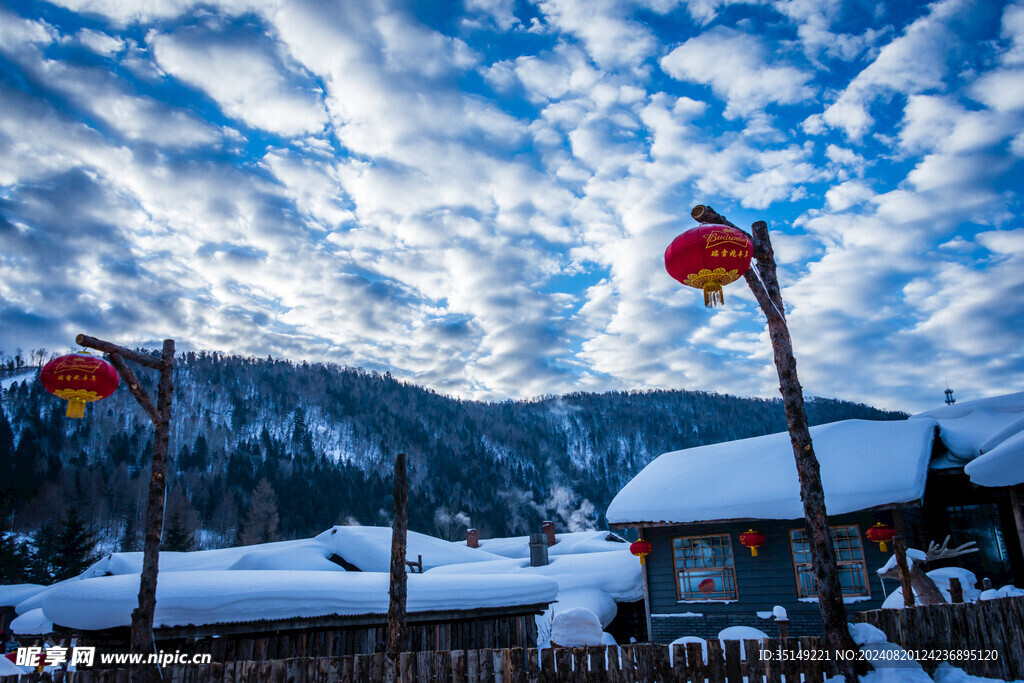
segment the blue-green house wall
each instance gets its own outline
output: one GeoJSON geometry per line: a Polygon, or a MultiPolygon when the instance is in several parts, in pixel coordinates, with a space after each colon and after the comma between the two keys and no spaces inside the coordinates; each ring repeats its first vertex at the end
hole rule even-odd
{"type": "MultiPolygon", "coordinates": [[[[642,535],[652,544],[652,552],[646,561],[651,610],[652,641],[666,643],[687,634],[711,639],[728,626],[751,626],[776,637],[779,630],[773,620],[760,617],[756,612],[771,612],[774,606],[783,606],[788,613],[790,635],[821,635],[822,627],[817,602],[799,601],[795,569],[789,537],[790,529],[805,527],[803,518],[796,520],[761,520],[750,522],[703,523],[645,528],[642,535]],[[737,591],[737,601],[682,601],[678,600],[671,540],[675,537],[728,534],[732,543],[737,591]],[[740,534],[752,527],[766,536],[765,542],[755,558],[739,541],[740,534]],[[701,616],[682,616],[695,613],[701,616]]],[[[865,536],[866,530],[878,521],[893,523],[889,512],[860,512],[828,518],[830,526],[858,524],[863,546],[870,596],[846,604],[849,611],[879,609],[887,594],[898,587],[898,583],[887,580],[884,588],[875,571],[887,562],[892,553],[891,543],[885,553],[865,536]]]]}

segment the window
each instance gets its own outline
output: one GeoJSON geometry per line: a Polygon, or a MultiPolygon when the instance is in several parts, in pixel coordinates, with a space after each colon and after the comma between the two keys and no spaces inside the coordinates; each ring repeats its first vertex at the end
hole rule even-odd
{"type": "Polygon", "coordinates": [[[678,594],[679,600],[736,600],[737,596],[734,566],[730,535],[723,535],[682,537],[673,539],[673,554],[677,578],[678,594]]]}
{"type": "MultiPolygon", "coordinates": [[[[838,567],[839,577],[843,597],[870,596],[859,526],[854,526],[836,526],[830,527],[838,567]]],[[[799,597],[817,597],[809,538],[805,529],[792,529],[790,535],[799,597]]]]}

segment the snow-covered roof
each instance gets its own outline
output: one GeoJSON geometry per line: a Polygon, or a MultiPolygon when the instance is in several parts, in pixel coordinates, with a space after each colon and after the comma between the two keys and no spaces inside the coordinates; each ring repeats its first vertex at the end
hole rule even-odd
{"type": "MultiPolygon", "coordinates": [[[[793,452],[788,432],[768,435],[666,453],[655,459],[621,490],[608,507],[607,518],[610,524],[679,523],[736,519],[796,519],[804,516],[793,452]]],[[[923,496],[936,423],[933,419],[899,421],[848,420],[810,428],[829,514],[837,514],[918,500],[923,496]]]]}
{"type": "MultiPolygon", "coordinates": [[[[625,539],[609,531],[582,531],[556,534],[556,543],[548,548],[548,556],[613,551],[620,551],[624,549],[625,539]]],[[[483,551],[508,558],[530,558],[529,536],[480,539],[479,546],[483,551]]],[[[465,542],[456,542],[455,545],[465,547],[465,542]]]]}
{"type": "Polygon", "coordinates": [[[948,405],[913,416],[911,420],[933,421],[938,422],[940,439],[948,450],[950,463],[964,466],[964,471],[974,483],[985,486],[1010,486],[1024,483],[1024,392],[948,405]]]}
{"type": "MultiPolygon", "coordinates": [[[[391,528],[337,526],[311,538],[224,549],[181,553],[161,552],[157,610],[157,625],[209,624],[337,615],[377,614],[387,611],[391,542],[391,528]],[[328,558],[336,554],[363,571],[349,572],[328,558]]],[[[615,600],[639,600],[642,596],[639,563],[613,533],[593,531],[557,535],[561,542],[550,548],[554,560],[546,567],[530,568],[528,558],[509,558],[413,532],[408,533],[407,560],[422,556],[425,574],[409,574],[409,612],[415,612],[532,605],[560,601],[560,605],[585,606],[609,622],[615,614],[615,600]]],[[[71,628],[98,629],[127,625],[137,600],[142,553],[114,553],[101,559],[82,574],[52,586],[0,587],[0,599],[14,604],[26,627],[39,628],[50,622],[71,628]]],[[[496,547],[518,553],[521,539],[491,539],[496,547]]]]}
{"type": "MultiPolygon", "coordinates": [[[[161,575],[158,581],[154,626],[166,627],[340,615],[387,614],[389,574],[377,572],[337,572],[281,570],[202,570],[190,572],[173,572],[161,575]]],[[[451,576],[410,574],[408,578],[407,610],[411,613],[536,605],[553,602],[557,597],[558,583],[544,576],[451,576]]],[[[139,575],[117,575],[66,583],[46,593],[42,608],[46,619],[63,627],[86,630],[104,629],[130,625],[132,610],[138,606],[139,575]]]]}
{"type": "Polygon", "coordinates": [[[529,559],[513,558],[467,565],[453,564],[427,571],[427,576],[456,575],[462,576],[475,575],[538,576],[549,577],[558,583],[559,589],[555,611],[559,612],[569,608],[584,607],[598,616],[605,627],[617,612],[616,602],[630,602],[643,599],[640,562],[619,544],[621,548],[615,552],[598,552],[557,555],[551,558],[548,565],[531,568],[529,559]]]}

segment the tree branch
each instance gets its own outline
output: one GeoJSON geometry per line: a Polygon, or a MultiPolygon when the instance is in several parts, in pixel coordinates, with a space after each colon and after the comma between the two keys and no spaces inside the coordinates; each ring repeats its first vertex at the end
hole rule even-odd
{"type": "Polygon", "coordinates": [[[126,359],[147,367],[158,370],[164,369],[167,365],[164,360],[145,354],[139,353],[113,343],[82,334],[76,336],[76,343],[82,346],[104,352],[110,354],[117,354],[126,359]]]}
{"type": "Polygon", "coordinates": [[[124,380],[134,397],[155,425],[159,424],[161,420],[161,416],[149,395],[141,385],[137,377],[131,369],[123,360],[119,354],[115,352],[108,352],[108,356],[112,364],[124,380]]]}

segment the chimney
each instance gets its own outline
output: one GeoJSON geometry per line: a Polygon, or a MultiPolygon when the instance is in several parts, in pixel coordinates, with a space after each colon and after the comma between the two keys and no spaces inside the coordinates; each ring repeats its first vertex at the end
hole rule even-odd
{"type": "Polygon", "coordinates": [[[479,548],[479,531],[476,529],[466,529],[466,543],[468,547],[473,548],[479,548]]]}
{"type": "Polygon", "coordinates": [[[543,521],[541,527],[542,532],[546,537],[548,547],[552,546],[556,544],[555,525],[554,521],[543,521]]]}
{"type": "Polygon", "coordinates": [[[547,542],[543,533],[530,534],[529,540],[530,556],[530,566],[533,567],[545,566],[549,563],[547,542]]]}

